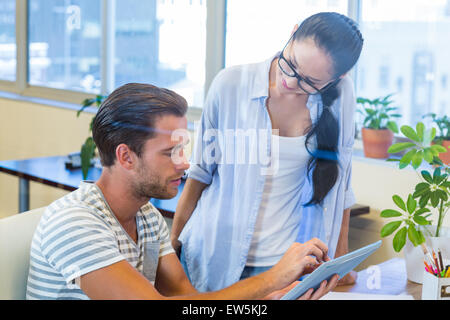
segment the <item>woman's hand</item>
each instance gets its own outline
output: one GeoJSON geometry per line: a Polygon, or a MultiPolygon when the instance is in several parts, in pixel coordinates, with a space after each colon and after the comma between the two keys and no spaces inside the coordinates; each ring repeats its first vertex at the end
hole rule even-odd
{"type": "Polygon", "coordinates": [[[357,272],[353,271],[350,271],[349,273],[345,275],[342,279],[339,280],[337,285],[340,286],[352,285],[356,283],[357,276],[357,272]]]}
{"type": "MultiPolygon", "coordinates": [[[[306,292],[306,293],[296,300],[317,300],[325,295],[335,288],[338,282],[339,277],[336,273],[329,281],[323,281],[318,289],[314,291],[313,287],[306,292]]],[[[292,284],[285,288],[274,292],[265,297],[266,300],[277,300],[281,299],[284,295],[297,285],[301,281],[296,281],[292,283],[292,284]]]]}

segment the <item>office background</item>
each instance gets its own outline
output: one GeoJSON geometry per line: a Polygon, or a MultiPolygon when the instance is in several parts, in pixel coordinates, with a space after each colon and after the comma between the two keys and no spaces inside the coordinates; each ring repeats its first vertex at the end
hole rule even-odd
{"type": "MultiPolygon", "coordinates": [[[[449,0],[237,0],[0,0],[0,160],[20,159],[67,154],[78,150],[89,132],[89,123],[95,110],[91,109],[77,118],[76,113],[83,99],[100,94],[106,95],[119,85],[129,82],[146,82],[172,89],[184,96],[190,104],[188,120],[199,120],[204,97],[213,78],[222,68],[238,64],[257,62],[267,59],[282,48],[296,23],[318,11],[335,11],[346,14],[358,22],[365,39],[365,45],[361,59],[352,74],[358,96],[373,98],[393,93],[395,102],[402,114],[399,124],[415,125],[427,113],[450,114],[450,41],[450,4],[449,0]]],[[[352,182],[357,202],[371,207],[371,214],[351,220],[350,246],[356,248],[379,238],[379,231],[384,222],[379,217],[379,211],[392,206],[392,195],[396,193],[405,197],[419,178],[412,170],[399,171],[394,164],[360,157],[361,142],[356,140],[352,182]]],[[[0,218],[17,213],[18,179],[0,173],[0,218]]],[[[67,193],[60,190],[31,182],[30,208],[45,206],[67,193]]],[[[377,258],[395,255],[390,246],[385,246],[377,258]]],[[[450,226],[448,215],[445,225],[450,226]]]]}

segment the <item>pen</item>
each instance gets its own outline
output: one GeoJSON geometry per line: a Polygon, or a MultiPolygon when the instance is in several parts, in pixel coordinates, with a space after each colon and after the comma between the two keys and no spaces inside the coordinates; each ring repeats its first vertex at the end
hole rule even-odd
{"type": "Polygon", "coordinates": [[[434,250],[432,248],[432,253],[434,262],[437,270],[437,272],[439,275],[441,271],[440,268],[436,255],[434,250]]]}
{"type": "Polygon", "coordinates": [[[428,273],[433,274],[428,268],[428,267],[425,266],[425,269],[428,273]]]}
{"type": "Polygon", "coordinates": [[[433,273],[431,271],[431,267],[427,264],[428,263],[424,261],[425,268],[428,273],[433,273]]]}
{"type": "Polygon", "coordinates": [[[438,255],[441,268],[441,270],[443,270],[444,272],[445,268],[443,262],[441,251],[438,247],[438,255]]]}
{"type": "Polygon", "coordinates": [[[423,242],[421,245],[423,252],[425,256],[428,260],[429,265],[432,267],[434,267],[434,263],[432,258],[428,250],[427,249],[426,245],[423,242]]]}

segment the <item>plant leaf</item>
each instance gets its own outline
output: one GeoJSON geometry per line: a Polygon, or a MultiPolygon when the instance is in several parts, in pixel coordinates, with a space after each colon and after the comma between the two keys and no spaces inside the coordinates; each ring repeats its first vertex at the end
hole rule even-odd
{"type": "Polygon", "coordinates": [[[380,216],[383,218],[387,218],[398,217],[402,216],[402,213],[399,212],[395,210],[389,209],[382,211],[380,216]]]}
{"type": "Polygon", "coordinates": [[[437,197],[443,201],[444,201],[444,202],[448,200],[448,196],[446,192],[442,190],[436,190],[437,197]]]}
{"type": "Polygon", "coordinates": [[[419,245],[426,242],[425,238],[422,232],[420,230],[418,231],[419,237],[419,241],[418,243],[419,245]]]}
{"type": "Polygon", "coordinates": [[[429,189],[430,185],[428,183],[424,182],[417,184],[415,188],[416,191],[421,191],[425,189],[429,189]]]}
{"type": "Polygon", "coordinates": [[[381,235],[381,237],[386,237],[390,235],[398,229],[402,223],[401,221],[395,221],[387,224],[383,227],[380,233],[381,235]]]}
{"type": "Polygon", "coordinates": [[[418,151],[414,149],[412,150],[411,150],[404,155],[400,161],[402,163],[404,163],[409,164],[414,156],[417,152],[418,151]]]}
{"type": "MultiPolygon", "coordinates": [[[[388,152],[389,153],[394,154],[402,151],[415,146],[417,145],[414,143],[407,142],[405,143],[398,143],[393,145],[389,147],[388,152]]],[[[410,151],[414,151],[418,152],[416,150],[412,150],[410,151]]]]}
{"type": "Polygon", "coordinates": [[[422,225],[428,225],[431,223],[428,221],[423,217],[419,215],[415,215],[413,218],[413,219],[417,224],[422,225]]]}
{"type": "Polygon", "coordinates": [[[412,243],[415,247],[419,244],[420,238],[418,231],[416,230],[414,226],[409,226],[408,229],[408,237],[412,243]]]}
{"type": "Polygon", "coordinates": [[[419,122],[418,124],[417,122],[416,128],[417,134],[420,140],[420,142],[423,142],[424,140],[425,125],[421,122],[419,122]]]}
{"type": "Polygon", "coordinates": [[[412,195],[410,194],[408,197],[407,203],[407,207],[408,213],[412,214],[415,210],[417,206],[417,201],[415,200],[414,199],[412,195]]]}
{"type": "Polygon", "coordinates": [[[441,172],[440,168],[436,168],[433,173],[433,183],[438,184],[440,183],[438,182],[441,176],[441,172]]]}
{"type": "Polygon", "coordinates": [[[426,180],[424,181],[426,181],[431,184],[433,183],[433,179],[430,173],[429,172],[424,170],[424,171],[421,172],[422,177],[426,180]]]}
{"type": "Polygon", "coordinates": [[[421,150],[414,155],[412,161],[412,165],[414,169],[418,169],[422,163],[423,159],[423,151],[421,150]]]}
{"type": "Polygon", "coordinates": [[[433,161],[434,156],[432,150],[431,152],[431,148],[426,148],[424,151],[424,157],[425,161],[431,164],[433,161]]]}
{"type": "Polygon", "coordinates": [[[406,125],[401,127],[401,132],[408,138],[416,142],[421,142],[420,139],[417,134],[414,130],[414,129],[406,125]]]}
{"type": "Polygon", "coordinates": [[[439,199],[438,194],[437,192],[432,192],[430,196],[431,202],[432,207],[436,208],[437,207],[439,203],[439,199]]]}
{"type": "Polygon", "coordinates": [[[430,193],[426,193],[420,198],[419,203],[420,208],[424,208],[428,203],[431,196],[431,191],[430,193]]]}
{"type": "Polygon", "coordinates": [[[388,121],[387,124],[388,129],[395,133],[399,133],[399,130],[397,124],[393,121],[388,121]]]}
{"type": "Polygon", "coordinates": [[[430,212],[430,209],[426,208],[421,208],[414,213],[415,217],[416,215],[418,216],[423,214],[427,212],[430,212]]]}
{"type": "Polygon", "coordinates": [[[413,195],[414,198],[422,197],[426,194],[430,194],[431,192],[429,188],[423,188],[425,189],[420,189],[415,191],[413,195]]]}
{"type": "Polygon", "coordinates": [[[394,195],[393,198],[394,203],[401,209],[405,211],[405,212],[407,211],[405,203],[401,198],[400,196],[396,195],[394,195]]]}
{"type": "Polygon", "coordinates": [[[435,144],[436,145],[432,145],[430,148],[433,150],[435,150],[435,152],[442,153],[443,153],[447,152],[446,148],[442,146],[435,144]]]}
{"type": "Polygon", "coordinates": [[[396,252],[400,252],[404,246],[406,242],[407,228],[408,227],[402,227],[404,228],[400,229],[394,237],[393,241],[393,245],[394,249],[396,252]]]}
{"type": "Polygon", "coordinates": [[[88,137],[82,146],[81,151],[81,162],[83,179],[86,180],[88,174],[89,168],[91,165],[91,161],[94,156],[94,151],[95,153],[96,146],[92,137],[88,137]]]}

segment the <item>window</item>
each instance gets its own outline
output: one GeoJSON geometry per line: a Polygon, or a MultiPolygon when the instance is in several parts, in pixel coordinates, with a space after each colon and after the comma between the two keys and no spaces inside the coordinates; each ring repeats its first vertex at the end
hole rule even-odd
{"type": "Polygon", "coordinates": [[[441,79],[441,83],[442,89],[447,89],[448,79],[448,78],[447,74],[443,74],[445,75],[442,75],[441,79]]]}
{"type": "Polygon", "coordinates": [[[131,82],[149,83],[174,90],[185,97],[191,106],[202,106],[204,97],[203,90],[205,79],[206,23],[206,0],[116,0],[112,1],[92,0],[28,0],[28,79],[30,85],[34,86],[84,92],[94,94],[107,94],[123,84],[131,82]]]}
{"type": "Polygon", "coordinates": [[[379,88],[385,89],[389,88],[390,73],[390,69],[388,65],[381,65],[379,69],[379,88]]]}
{"type": "Polygon", "coordinates": [[[361,2],[362,9],[360,26],[365,39],[365,46],[359,64],[365,71],[364,86],[358,84],[358,96],[373,98],[395,93],[393,99],[403,115],[399,120],[400,124],[414,125],[419,121],[423,121],[422,116],[431,112],[441,113],[443,108],[440,101],[450,101],[450,91],[441,85],[442,73],[450,69],[450,63],[448,56],[450,49],[450,42],[443,39],[450,39],[450,1],[446,0],[429,1],[425,0],[404,0],[388,1],[366,0],[361,2]],[[400,83],[395,79],[406,79],[400,83]]]}
{"type": "Polygon", "coordinates": [[[0,80],[16,81],[16,48],[15,25],[15,0],[2,0],[0,3],[0,80]]]}
{"type": "Polygon", "coordinates": [[[300,24],[302,20],[317,12],[326,11],[332,11],[347,14],[348,8],[348,0],[319,0],[315,1],[305,0],[280,0],[276,1],[268,0],[227,0],[227,24],[226,47],[226,66],[258,62],[268,59],[282,49],[285,44],[288,40],[293,29],[296,24],[300,24]]]}
{"type": "Polygon", "coordinates": [[[153,1],[131,0],[116,0],[115,16],[114,23],[115,27],[114,82],[115,87],[130,82],[143,82],[153,84],[171,89],[185,97],[190,106],[202,106],[204,97],[203,89],[205,80],[206,19],[206,0],[153,1]]]}
{"type": "MultiPolygon", "coordinates": [[[[207,90],[213,78],[221,68],[239,64],[260,62],[269,58],[282,49],[295,26],[312,14],[323,11],[334,11],[346,14],[358,22],[365,39],[365,46],[360,60],[353,74],[358,96],[373,98],[393,93],[395,101],[403,116],[399,124],[414,124],[426,113],[448,113],[446,101],[450,101],[450,93],[448,81],[450,42],[445,40],[450,38],[450,0],[398,0],[394,1],[368,0],[161,0],[0,0],[0,88],[23,95],[64,101],[79,104],[83,99],[96,94],[108,94],[117,87],[127,82],[144,82],[171,89],[184,96],[190,106],[201,107],[207,90]]],[[[198,116],[201,110],[196,110],[194,117],[198,116]]]]}
{"type": "Polygon", "coordinates": [[[100,75],[101,37],[101,0],[72,0],[68,1],[52,0],[29,0],[29,29],[28,33],[29,39],[28,49],[29,59],[29,81],[31,85],[44,86],[53,88],[64,89],[94,93],[100,93],[101,83],[100,75]]]}

